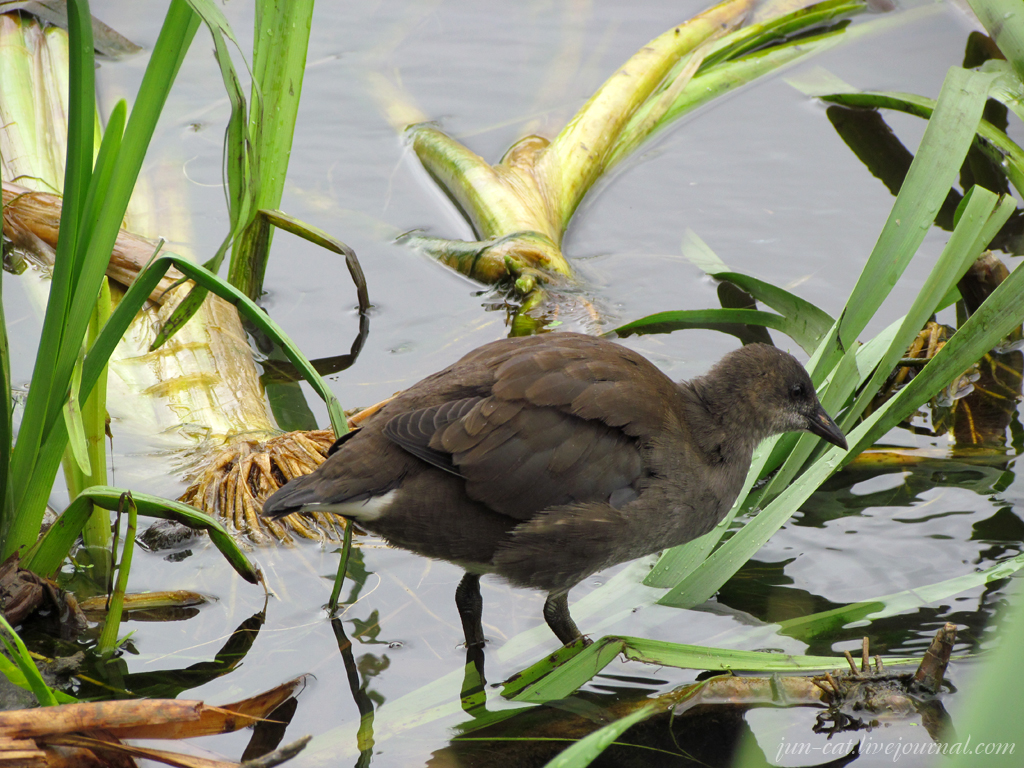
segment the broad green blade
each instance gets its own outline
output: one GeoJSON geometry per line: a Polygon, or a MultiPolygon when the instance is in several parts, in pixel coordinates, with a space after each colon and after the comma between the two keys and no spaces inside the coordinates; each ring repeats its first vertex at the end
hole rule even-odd
{"type": "Polygon", "coordinates": [[[1020,79],[1024,80],[1024,26],[1021,22],[1022,14],[1021,4],[1016,0],[968,0],[969,5],[1013,68],[1020,79]]]}
{"type": "MultiPolygon", "coordinates": [[[[175,309],[159,329],[150,347],[150,351],[158,349],[183,328],[199,309],[208,296],[208,291],[200,285],[192,287],[184,298],[176,305],[175,309]]],[[[210,261],[219,263],[224,253],[221,253],[220,258],[216,257],[210,261]]],[[[231,240],[225,240],[222,247],[226,248],[231,240]]]]}
{"type": "MultiPolygon", "coordinates": [[[[620,654],[629,659],[651,664],[690,669],[726,672],[795,673],[834,668],[843,664],[843,658],[827,656],[810,656],[706,647],[639,638],[610,636],[602,638],[570,658],[555,666],[549,659],[539,662],[535,667],[551,666],[550,672],[524,690],[517,682],[503,692],[504,696],[518,702],[542,703],[566,697],[590,680],[620,654]]],[[[917,663],[915,659],[894,658],[885,660],[890,665],[917,663]]],[[[531,667],[526,677],[537,678],[537,669],[531,667]]]]}
{"type": "MultiPolygon", "coordinates": [[[[843,39],[843,26],[817,35],[810,35],[752,52],[735,60],[722,60],[714,51],[725,50],[737,40],[737,48],[726,56],[748,49],[748,44],[761,45],[750,38],[746,29],[735,32],[708,46],[707,57],[699,71],[677,95],[660,88],[640,106],[622,129],[610,151],[605,171],[629,155],[646,140],[680,117],[728,92],[810,55],[827,49],[843,39]],[[665,104],[665,95],[672,97],[670,103],[665,104]]],[[[783,25],[789,25],[794,29],[816,23],[821,19],[800,11],[778,21],[783,25]]],[[[840,4],[842,15],[852,15],[865,9],[863,3],[840,4]]],[[[755,36],[764,31],[762,42],[772,34],[765,26],[758,30],[751,26],[755,36]]],[[[678,64],[665,80],[670,83],[677,74],[678,64]]],[[[825,15],[834,15],[830,9],[825,15]]]]}
{"type": "MultiPolygon", "coordinates": [[[[94,73],[92,30],[88,4],[73,1],[68,4],[69,39],[69,101],[68,140],[60,228],[66,235],[59,239],[46,310],[29,393],[12,457],[10,478],[13,485],[10,507],[4,509],[2,523],[3,559],[37,535],[50,486],[45,477],[39,482],[34,482],[38,456],[50,424],[60,419],[70,380],[72,364],[82,340],[67,344],[73,349],[67,365],[61,366],[63,337],[77,286],[73,283],[78,255],[77,233],[92,172],[95,116],[94,73]]],[[[84,331],[85,323],[71,332],[84,331]]]]}
{"type": "Polygon", "coordinates": [[[691,229],[686,229],[680,244],[681,252],[686,259],[703,271],[708,274],[722,273],[731,271],[716,253],[691,229]]]}
{"type": "MultiPolygon", "coordinates": [[[[996,76],[972,72],[954,67],[947,74],[932,118],[928,123],[917,154],[870,257],[846,305],[839,331],[842,348],[849,348],[888,295],[923,240],[957,175],[977,129],[988,93],[996,76]]],[[[831,355],[822,361],[829,369],[834,364],[835,356],[831,355]]]]}
{"type": "MultiPolygon", "coordinates": [[[[0,506],[0,510],[13,510],[12,500],[13,494],[11,479],[9,475],[12,447],[14,443],[13,420],[13,405],[10,372],[10,353],[2,295],[0,293],[0,506]]],[[[7,522],[7,513],[3,511],[0,515],[0,539],[7,522]]],[[[2,290],[2,275],[0,275],[0,290],[2,290]]]]}
{"type": "Polygon", "coordinates": [[[717,330],[730,333],[729,326],[748,325],[772,328],[787,334],[803,348],[806,344],[813,350],[814,346],[810,344],[812,337],[807,331],[806,323],[777,314],[747,309],[709,309],[705,310],[688,310],[663,312],[648,316],[616,328],[611,333],[623,338],[632,334],[664,333],[688,329],[704,329],[717,330]]]}
{"type": "Polygon", "coordinates": [[[517,702],[541,703],[564,698],[590,680],[623,652],[627,646],[623,637],[603,637],[569,658],[546,658],[526,670],[525,680],[541,677],[539,681],[525,688],[516,680],[503,691],[503,696],[517,702]]]}
{"type": "Polygon", "coordinates": [[[826,479],[844,463],[868,447],[942,389],[950,380],[990,350],[1024,320],[1024,270],[1017,269],[1003,282],[911,382],[848,435],[849,451],[845,452],[837,447],[830,449],[793,482],[752,521],[710,556],[702,566],[678,584],[659,603],[689,608],[707,600],[738,570],[826,479]]]}
{"type": "Polygon", "coordinates": [[[69,439],[69,448],[75,461],[83,474],[91,474],[91,467],[89,458],[88,443],[85,432],[79,394],[81,382],[81,372],[84,355],[84,348],[73,370],[69,395],[64,407],[64,417],[69,439]]]}
{"type": "Polygon", "coordinates": [[[844,415],[840,426],[847,428],[855,422],[881,387],[930,316],[936,312],[940,303],[979,256],[1016,208],[1016,202],[1010,195],[1000,199],[986,189],[973,187],[963,202],[967,204],[952,234],[925,283],[917,294],[899,332],[893,340],[870,381],[859,393],[853,405],[844,415]]]}
{"type": "MultiPolygon", "coordinates": [[[[11,463],[11,477],[16,479],[10,510],[5,518],[4,556],[34,543],[67,439],[62,409],[81,342],[120,225],[164,101],[199,22],[183,0],[172,0],[117,152],[105,195],[96,198],[99,208],[89,241],[79,243],[76,237],[90,175],[78,166],[92,168],[92,125],[94,117],[93,55],[91,36],[75,18],[89,16],[76,2],[70,18],[72,84],[68,160],[60,240],[33,381],[11,463]],[[71,274],[78,274],[77,285],[68,284],[71,274]]],[[[86,358],[81,395],[87,397],[96,379],[88,380],[86,358]]],[[[107,362],[105,356],[95,373],[107,362]]]]}
{"type": "Polygon", "coordinates": [[[998,626],[998,644],[980,670],[974,670],[968,685],[958,691],[957,695],[965,697],[961,716],[956,719],[956,730],[963,735],[963,742],[957,743],[950,733],[945,734],[952,747],[948,759],[944,756],[941,764],[950,768],[975,768],[983,764],[986,768],[1018,768],[1021,764],[1019,737],[1020,730],[1019,709],[1022,674],[1024,667],[1024,602],[1018,581],[1017,588],[1002,612],[998,626]],[[977,757],[984,752],[984,758],[977,757]]]}
{"type": "MultiPolygon", "coordinates": [[[[1005,133],[985,120],[980,120],[976,127],[978,148],[992,159],[996,167],[1000,168],[1020,194],[1024,195],[1024,150],[1005,133]]],[[[861,108],[890,109],[929,119],[936,107],[936,102],[925,97],[910,94],[881,92],[856,92],[820,95],[823,100],[841,105],[861,108]]],[[[1000,73],[996,72],[974,73],[979,77],[992,77],[991,95],[998,95],[1000,73]]]]}
{"type": "MultiPolygon", "coordinates": [[[[93,505],[109,510],[117,510],[124,490],[101,486],[95,486],[84,491],[68,506],[60,517],[27,555],[24,566],[40,574],[53,574],[59,569],[72,545],[91,514],[93,505]]],[[[249,583],[259,583],[261,577],[257,569],[247,558],[221,523],[188,505],[149,495],[135,493],[133,498],[139,513],[146,516],[177,521],[191,528],[207,531],[213,542],[237,572],[249,583]]]]}
{"type": "Polygon", "coordinates": [[[99,372],[137,312],[148,299],[149,295],[169,268],[174,265],[188,278],[235,306],[255,325],[278,345],[326,404],[335,433],[339,436],[348,432],[347,420],[336,397],[311,364],[277,324],[257,305],[238,290],[202,267],[172,254],[157,257],[139,276],[120,302],[87,356],[83,371],[82,391],[87,394],[95,384],[99,372]]]}
{"type": "MultiPolygon", "coordinates": [[[[249,118],[249,129],[254,138],[253,150],[259,164],[258,192],[252,205],[258,209],[278,209],[280,205],[291,151],[303,82],[314,5],[313,0],[261,0],[256,3],[254,38],[261,44],[254,46],[252,101],[249,118]]],[[[256,217],[235,237],[227,280],[252,299],[261,296],[265,271],[274,232],[256,217]]]]}
{"type": "Polygon", "coordinates": [[[589,765],[609,746],[630,727],[657,713],[660,708],[653,702],[643,706],[626,716],[614,721],[581,739],[545,764],[545,768],[583,768],[589,765]]]}
{"type": "MultiPolygon", "coordinates": [[[[33,687],[19,665],[10,660],[5,654],[0,653],[0,673],[11,683],[25,690],[33,692],[33,687]]],[[[58,704],[79,703],[78,699],[60,690],[50,689],[58,704]]]]}
{"type": "Polygon", "coordinates": [[[980,571],[967,574],[929,585],[847,605],[842,607],[780,622],[779,630],[782,634],[808,641],[817,636],[869,618],[874,620],[909,612],[928,604],[943,600],[997,580],[1008,578],[1024,567],[1024,555],[1019,555],[980,571]]]}
{"type": "Polygon", "coordinates": [[[739,59],[747,53],[765,46],[784,46],[789,45],[785,38],[794,34],[835,19],[844,19],[865,11],[868,6],[859,0],[827,0],[787,14],[748,25],[716,43],[706,58],[702,69],[708,70],[720,62],[739,59]]]}
{"type": "MultiPolygon", "coordinates": [[[[844,658],[829,656],[813,656],[695,646],[648,639],[627,637],[623,639],[626,644],[623,652],[627,658],[648,663],[684,668],[726,672],[795,673],[834,668],[843,665],[844,658]]],[[[884,659],[887,665],[918,664],[919,659],[903,657],[891,657],[884,659]]]]}
{"type": "Polygon", "coordinates": [[[127,525],[123,536],[124,541],[121,559],[117,567],[117,582],[109,598],[107,612],[103,621],[103,627],[98,644],[98,650],[103,658],[109,658],[117,647],[118,635],[134,549],[137,526],[137,506],[130,491],[125,491],[119,497],[117,508],[119,518],[127,514],[127,525]]]}
{"type": "MultiPolygon", "coordinates": [[[[733,272],[719,272],[709,275],[718,280],[731,282],[794,323],[800,322],[804,326],[799,336],[807,339],[811,350],[817,347],[836,320],[813,304],[783,289],[747,275],[733,272]]],[[[798,337],[788,334],[795,339],[798,337]]]]}
{"type": "Polygon", "coordinates": [[[352,248],[321,229],[278,210],[261,209],[257,213],[275,226],[346,258],[346,264],[357,290],[357,295],[360,311],[365,313],[369,308],[368,291],[363,271],[356,255],[352,248]]]}
{"type": "Polygon", "coordinates": [[[54,706],[59,703],[52,689],[46,684],[22,640],[17,634],[4,617],[0,613],[0,639],[32,690],[41,706],[54,706]]]}
{"type": "MultiPolygon", "coordinates": [[[[884,355],[876,362],[873,374],[865,385],[862,378],[863,366],[858,364],[855,371],[848,366],[853,360],[849,353],[844,357],[822,401],[827,410],[835,413],[857,389],[857,398],[838,421],[842,430],[849,431],[881,388],[908,347],[948,293],[980,254],[1015,209],[1015,201],[1009,196],[999,199],[989,191],[976,186],[965,200],[967,204],[954,232],[903,320],[897,333],[891,337],[884,355]]],[[[763,492],[763,498],[771,498],[780,492],[798,473],[806,461],[821,444],[812,435],[801,436],[783,467],[763,492]]]]}
{"type": "MultiPolygon", "coordinates": [[[[109,117],[96,158],[95,164],[86,199],[80,228],[77,234],[80,241],[86,242],[91,239],[96,220],[108,193],[111,177],[123,137],[127,113],[127,105],[124,99],[117,101],[109,117]]],[[[82,263],[78,262],[76,272],[73,279],[76,286],[80,283],[82,263]]]]}

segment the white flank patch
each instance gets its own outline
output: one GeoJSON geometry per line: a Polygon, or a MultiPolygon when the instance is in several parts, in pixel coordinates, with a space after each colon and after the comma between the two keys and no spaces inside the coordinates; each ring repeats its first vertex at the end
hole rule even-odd
{"type": "Polygon", "coordinates": [[[360,501],[352,501],[329,504],[307,504],[302,507],[302,511],[313,511],[326,512],[341,515],[359,521],[373,521],[385,514],[393,501],[397,490],[391,490],[384,494],[360,501]]]}

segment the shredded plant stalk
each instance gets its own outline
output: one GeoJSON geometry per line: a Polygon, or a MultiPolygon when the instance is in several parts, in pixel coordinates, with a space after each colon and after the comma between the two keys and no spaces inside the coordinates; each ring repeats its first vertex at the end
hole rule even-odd
{"type": "MultiPolygon", "coordinates": [[[[341,521],[322,516],[309,522],[290,517],[269,527],[257,514],[263,495],[276,489],[277,482],[312,471],[322,461],[330,442],[317,437],[280,436],[268,412],[255,361],[235,307],[211,295],[194,318],[160,349],[149,351],[158,330],[190,287],[186,285],[167,291],[177,278],[171,275],[154,291],[152,304],[139,315],[110,360],[107,395],[111,432],[115,439],[131,436],[146,440],[152,450],[169,453],[175,473],[192,484],[181,499],[212,515],[224,518],[254,541],[289,540],[293,537],[340,539],[341,521]],[[277,454],[285,456],[285,469],[275,471],[277,454]],[[266,445],[267,457],[260,458],[256,447],[266,445]],[[219,486],[235,489],[231,494],[215,490],[219,486]]],[[[63,159],[67,138],[67,35],[53,26],[44,30],[28,15],[0,14],[0,155],[2,159],[4,233],[15,245],[34,278],[26,283],[40,304],[44,304],[58,233],[61,197],[53,193],[63,185],[63,159]]],[[[184,192],[168,179],[150,179],[136,188],[126,221],[113,252],[108,277],[122,285],[129,284],[157,249],[157,242],[142,233],[159,232],[173,239],[175,252],[193,259],[180,244],[190,242],[190,224],[175,214],[187,208],[175,202],[184,192]],[[154,187],[159,186],[159,209],[154,187]]],[[[115,303],[122,294],[113,284],[115,303]]]]}

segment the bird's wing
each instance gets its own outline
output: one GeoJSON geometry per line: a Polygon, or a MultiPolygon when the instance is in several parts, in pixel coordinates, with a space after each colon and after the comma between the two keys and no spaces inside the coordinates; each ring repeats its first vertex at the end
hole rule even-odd
{"type": "Polygon", "coordinates": [[[524,521],[555,505],[601,501],[618,506],[635,498],[639,480],[644,474],[643,457],[636,436],[656,433],[666,415],[653,401],[662,400],[662,378],[669,396],[675,396],[674,385],[642,357],[580,336],[579,344],[535,345],[489,365],[493,375],[486,394],[441,403],[396,415],[384,426],[384,435],[410,453],[435,466],[465,478],[467,495],[501,513],[524,521]]]}

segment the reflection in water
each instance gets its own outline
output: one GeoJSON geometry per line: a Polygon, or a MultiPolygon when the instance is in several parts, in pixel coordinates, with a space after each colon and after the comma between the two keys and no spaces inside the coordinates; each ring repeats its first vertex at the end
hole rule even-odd
{"type": "MultiPolygon", "coordinates": [[[[360,682],[360,672],[365,681],[388,667],[385,655],[383,664],[372,665],[364,663],[370,655],[362,656],[359,668],[354,661],[351,642],[346,635],[341,620],[337,618],[331,620],[331,626],[335,636],[342,659],[351,694],[359,714],[359,725],[357,733],[357,745],[359,756],[355,764],[359,768],[369,765],[372,757],[374,744],[373,733],[374,705],[366,690],[367,682],[360,682]]],[[[382,698],[377,704],[383,704],[382,698]]]]}
{"type": "MultiPolygon", "coordinates": [[[[289,202],[300,216],[366,242],[368,271],[381,309],[374,317],[376,341],[361,354],[359,375],[331,381],[346,406],[380,400],[448,358],[453,338],[465,349],[495,338],[494,314],[482,316],[473,290],[376,234],[361,219],[409,227],[436,217],[436,201],[424,195],[389,126],[365,104],[365,73],[381,65],[395,69],[431,114],[444,115],[453,132],[472,136],[476,152],[495,154],[520,130],[508,116],[573,112],[575,103],[646,33],[636,27],[661,25],[662,10],[601,2],[563,6],[580,16],[561,29],[544,4],[514,4],[484,13],[460,3],[318,7],[318,25],[337,33],[316,37],[304,109],[312,119],[303,129],[314,151],[295,145],[289,202]],[[534,91],[550,77],[546,67],[563,34],[583,37],[581,69],[562,79],[581,86],[538,105],[534,91]],[[451,72],[464,72],[467,82],[453,89],[451,72]]],[[[629,320],[652,306],[708,306],[714,291],[677,253],[681,227],[694,226],[737,271],[764,271],[784,282],[802,280],[810,298],[827,307],[875,236],[866,222],[888,211],[886,190],[859,167],[850,173],[846,147],[830,148],[822,115],[780,81],[722,104],[651,149],[650,161],[625,170],[582,210],[571,237],[582,264],[605,286],[604,302],[629,320]]],[[[722,591],[719,601],[741,611],[763,622],[818,611],[929,581],[1009,557],[1024,550],[1020,484],[1005,456],[996,464],[945,455],[932,464],[843,472],[722,591]],[[891,472],[906,473],[898,488],[857,496],[855,484],[891,472]],[[908,521],[926,503],[940,508],[917,523],[908,521]],[[857,591],[839,591],[834,581],[855,585],[857,591]]],[[[299,547],[260,552],[263,561],[276,560],[280,584],[292,585],[293,597],[269,613],[278,643],[268,631],[244,649],[248,662],[221,686],[273,674],[290,652],[316,671],[320,684],[306,694],[316,705],[304,723],[318,735],[340,723],[359,723],[358,736],[322,755],[319,764],[409,765],[452,765],[447,756],[495,758],[505,766],[541,764],[568,743],[459,742],[443,748],[453,724],[467,719],[455,692],[450,701],[456,715],[374,744],[372,705],[435,684],[424,668],[441,666],[426,652],[362,654],[356,661],[339,623],[332,623],[343,664],[332,656],[329,667],[307,650],[316,639],[295,628],[320,621],[321,573],[294,556],[299,547]]],[[[809,653],[828,653],[869,633],[878,652],[921,644],[947,619],[961,626],[961,643],[976,648],[1004,591],[1000,581],[958,598],[814,638],[809,653]]],[[[275,318],[298,314],[288,327],[304,350],[336,352],[339,332],[326,318],[336,306],[338,279],[325,270],[317,286],[285,259],[277,264],[275,318]]],[[[790,732],[791,712],[764,726],[759,713],[709,712],[685,736],[672,733],[667,717],[650,721],[651,744],[688,753],[710,766],[745,734],[757,731],[767,762],[779,763],[763,732],[790,732]]],[[[877,82],[915,91],[899,49],[866,36],[822,64],[857,73],[857,83],[877,82]]],[[[631,698],[623,681],[615,693],[578,693],[571,704],[535,709],[522,729],[541,728],[577,705],[590,727],[616,715],[615,705],[631,698]]],[[[669,368],[697,370],[699,357],[718,357],[723,338],[694,333],[692,345],[648,337],[637,343],[669,368]]],[[[659,632],[673,640],[706,627],[696,612],[657,608],[626,618],[614,631],[659,632]]],[[[378,594],[353,588],[371,618],[359,629],[361,641],[377,645],[378,607],[401,604],[402,591],[385,583],[378,594]]],[[[224,577],[221,563],[199,551],[185,567],[156,562],[151,581],[195,573],[197,579],[224,577]]],[[[946,70],[950,40],[962,41],[959,20],[913,30],[946,70]]],[[[612,748],[604,765],[659,765],[663,752],[612,748]]],[[[199,151],[217,168],[220,142],[190,131],[185,157],[199,151]]],[[[222,670],[188,668],[194,684],[236,668],[239,659],[216,654],[222,670]]],[[[407,616],[382,611],[391,636],[411,636],[416,626],[407,616]]],[[[160,644],[159,627],[140,625],[134,642],[147,651],[160,644]]],[[[141,665],[128,657],[126,682],[156,691],[158,680],[129,672],[141,665]]],[[[488,647],[492,677],[513,674],[499,662],[500,638],[488,647]]],[[[185,112],[207,107],[212,96],[202,80],[185,112]]],[[[515,598],[502,598],[500,605],[518,627],[515,598]]],[[[1024,430],[1013,421],[1014,454],[1024,449],[1024,430]]],[[[221,611],[250,611],[243,601],[219,603],[221,611]]],[[[909,734],[890,728],[878,740],[909,734]]],[[[492,736],[512,734],[495,724],[492,736]]]]}
{"type": "Polygon", "coordinates": [[[113,659],[108,663],[96,658],[95,667],[90,671],[107,684],[98,686],[90,680],[85,680],[77,693],[79,698],[110,697],[112,693],[118,697],[176,698],[183,692],[203,685],[230,672],[240,665],[252,648],[266,619],[265,611],[261,611],[244,620],[232,633],[210,661],[196,663],[182,669],[151,672],[130,673],[124,657],[113,659]],[[112,691],[109,686],[120,690],[120,697],[117,691],[112,691]]]}
{"type": "Polygon", "coordinates": [[[270,713],[267,718],[256,723],[253,727],[253,733],[240,759],[242,762],[255,759],[274,751],[280,744],[296,712],[298,704],[297,698],[290,698],[270,713]]]}

